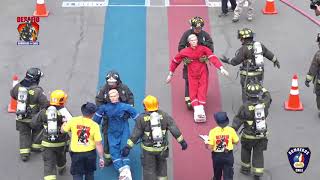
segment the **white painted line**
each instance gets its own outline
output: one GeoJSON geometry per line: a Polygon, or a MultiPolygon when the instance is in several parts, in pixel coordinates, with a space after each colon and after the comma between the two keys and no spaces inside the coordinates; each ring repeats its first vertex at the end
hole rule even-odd
{"type": "Polygon", "coordinates": [[[165,7],[171,6],[170,5],[170,0],[165,0],[165,7]]]}
{"type": "MultiPolygon", "coordinates": [[[[203,5],[179,5],[170,5],[170,0],[165,0],[165,4],[163,5],[152,5],[150,4],[150,0],[145,0],[145,4],[137,5],[125,5],[109,4],[109,0],[104,0],[106,1],[63,1],[62,3],[62,7],[108,7],[106,6],[113,7],[163,7],[207,7],[221,7],[221,2],[210,2],[209,0],[205,0],[206,3],[203,5]]],[[[246,6],[249,4],[247,3],[244,5],[246,6]]]]}
{"type": "Polygon", "coordinates": [[[150,0],[145,0],[145,6],[149,7],[150,5],[150,0]]]}

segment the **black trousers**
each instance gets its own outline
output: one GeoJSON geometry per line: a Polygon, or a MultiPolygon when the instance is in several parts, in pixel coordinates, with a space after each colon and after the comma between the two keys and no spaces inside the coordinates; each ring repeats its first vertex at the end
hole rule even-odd
{"type": "Polygon", "coordinates": [[[167,178],[167,158],[169,154],[169,150],[168,149],[166,150],[161,154],[158,152],[149,152],[143,149],[142,152],[141,160],[143,168],[143,179],[146,180],[156,180],[159,178],[167,178]]]}
{"type": "Polygon", "coordinates": [[[65,147],[63,146],[61,147],[45,147],[43,152],[42,153],[44,164],[44,176],[46,180],[46,177],[55,176],[56,176],[57,172],[57,168],[59,170],[63,170],[61,169],[65,168],[66,162],[66,158],[65,147]]]}
{"type": "Polygon", "coordinates": [[[227,153],[221,152],[212,152],[212,157],[214,172],[214,180],[221,180],[222,175],[223,173],[223,179],[226,180],[233,180],[234,170],[233,171],[234,158],[232,150],[227,153]]]}
{"type": "Polygon", "coordinates": [[[16,130],[19,131],[19,137],[20,151],[20,155],[23,156],[29,156],[30,154],[31,148],[37,150],[41,148],[41,138],[39,138],[36,140],[37,135],[38,136],[41,131],[41,128],[40,130],[32,129],[29,122],[26,122],[16,121],[16,130]],[[38,141],[36,142],[34,141],[38,141]]]}
{"type": "Polygon", "coordinates": [[[93,173],[96,169],[96,158],[97,156],[95,148],[94,150],[87,152],[70,152],[71,160],[72,160],[71,165],[70,173],[75,176],[82,176],[87,174],[89,175],[93,173]]]}
{"type": "Polygon", "coordinates": [[[232,7],[231,7],[233,11],[236,7],[237,6],[236,1],[236,0],[221,0],[222,6],[221,5],[222,11],[223,13],[227,13],[228,11],[228,6],[227,5],[228,1],[230,1],[232,7]]]}
{"type": "Polygon", "coordinates": [[[248,165],[247,167],[243,166],[242,169],[250,171],[250,164],[252,164],[252,170],[254,175],[261,176],[263,175],[264,162],[264,158],[263,151],[267,150],[267,146],[268,140],[267,138],[257,139],[247,139],[242,137],[241,140],[241,158],[242,164],[244,164],[248,165]]]}
{"type": "Polygon", "coordinates": [[[111,159],[111,156],[109,150],[108,135],[107,136],[108,132],[108,118],[103,117],[102,132],[103,130],[104,145],[103,143],[104,147],[104,157],[107,159],[111,159]]]}

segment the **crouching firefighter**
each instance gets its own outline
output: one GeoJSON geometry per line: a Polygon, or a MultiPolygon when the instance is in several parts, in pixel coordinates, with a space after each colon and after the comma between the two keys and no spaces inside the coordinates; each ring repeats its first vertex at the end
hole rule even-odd
{"type": "MultiPolygon", "coordinates": [[[[310,66],[309,71],[306,77],[305,84],[308,88],[310,85],[309,85],[311,81],[314,83],[314,92],[316,95],[316,97],[317,107],[319,111],[319,118],[320,116],[320,50],[319,49],[314,56],[312,62],[310,66]]],[[[317,36],[317,41],[319,48],[320,48],[320,34],[319,32],[317,36]]]]}
{"type": "Polygon", "coordinates": [[[41,144],[44,148],[43,154],[44,168],[44,180],[56,180],[57,170],[60,175],[64,173],[66,168],[66,150],[68,138],[68,133],[61,133],[61,128],[62,124],[68,120],[70,113],[66,115],[65,112],[68,112],[64,106],[67,100],[67,95],[64,91],[60,90],[56,90],[51,93],[50,98],[50,106],[47,108],[42,110],[33,118],[31,123],[32,127],[40,129],[44,126],[44,130],[42,134],[42,142],[41,144]]]}
{"type": "MultiPolygon", "coordinates": [[[[128,86],[122,82],[122,81],[118,72],[112,70],[107,73],[107,74],[105,78],[106,79],[106,83],[99,91],[96,97],[95,98],[96,105],[99,106],[103,104],[110,103],[109,92],[111,89],[115,89],[118,91],[119,95],[119,101],[125,103],[129,104],[134,107],[134,96],[132,92],[128,86]]],[[[105,166],[108,166],[112,164],[112,161],[111,156],[109,150],[109,146],[107,134],[108,134],[107,129],[108,131],[108,120],[105,116],[103,119],[102,126],[104,138],[104,148],[105,166]]],[[[127,112],[125,115],[126,119],[128,119],[130,115],[127,112]]],[[[96,122],[99,124],[102,122],[96,122]]]]}
{"type": "Polygon", "coordinates": [[[264,160],[263,151],[267,150],[267,145],[268,141],[267,136],[267,122],[268,110],[270,106],[272,100],[269,92],[265,89],[257,82],[249,82],[246,92],[248,97],[248,101],[241,106],[237,114],[233,120],[232,126],[237,132],[243,124],[243,132],[241,138],[241,173],[248,175],[251,169],[251,163],[252,165],[252,171],[255,179],[259,179],[263,175],[264,169],[264,160]],[[252,153],[252,160],[251,157],[251,151],[252,153]]]}
{"type": "MultiPolygon", "coordinates": [[[[264,57],[273,62],[275,67],[280,68],[280,64],[274,54],[270,51],[260,42],[254,41],[254,33],[251,29],[245,28],[238,31],[238,38],[241,41],[242,45],[237,51],[234,58],[231,59],[224,56],[219,59],[223,62],[236,66],[242,63],[242,65],[240,68],[240,81],[242,88],[245,88],[250,79],[258,79],[262,85],[263,84],[264,74],[264,57]]],[[[243,102],[245,101],[245,92],[242,92],[243,102]]]]}
{"type": "Polygon", "coordinates": [[[139,115],[136,121],[136,124],[130,138],[128,140],[127,145],[123,148],[122,153],[124,157],[128,156],[130,150],[138,141],[140,138],[142,141],[141,145],[142,149],[142,153],[143,179],[148,180],[167,180],[167,158],[169,154],[168,143],[168,129],[180,144],[183,150],[187,150],[187,144],[178,128],[175,124],[174,120],[168,114],[161,110],[159,110],[158,101],[156,97],[149,95],[142,101],[146,112],[139,115]]]}
{"type": "Polygon", "coordinates": [[[36,151],[40,151],[42,147],[41,146],[40,142],[34,141],[41,131],[41,129],[32,129],[30,125],[32,117],[40,111],[41,109],[46,108],[49,103],[45,94],[43,90],[39,85],[40,79],[43,75],[43,74],[39,68],[29,68],[26,73],[25,78],[11,89],[10,94],[13,99],[17,100],[16,123],[16,130],[19,131],[20,155],[23,162],[29,160],[31,150],[36,151]]]}

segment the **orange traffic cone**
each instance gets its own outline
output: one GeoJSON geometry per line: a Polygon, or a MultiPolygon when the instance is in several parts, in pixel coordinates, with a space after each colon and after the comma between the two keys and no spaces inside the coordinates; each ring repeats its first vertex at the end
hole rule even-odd
{"type": "MultiPolygon", "coordinates": [[[[8,112],[11,113],[15,113],[17,109],[17,101],[11,97],[10,104],[9,102],[8,108],[8,112]]],[[[18,77],[19,76],[15,75],[13,77],[13,88],[18,82],[18,77]]]]}
{"type": "Polygon", "coordinates": [[[290,92],[288,101],[285,101],[285,109],[288,110],[295,111],[299,111],[303,110],[303,106],[301,102],[300,101],[298,85],[298,78],[296,74],[293,76],[292,83],[292,84],[290,92]]]}
{"type": "Polygon", "coordinates": [[[276,11],[274,0],[266,0],[266,4],[264,9],[262,9],[262,12],[265,14],[277,14],[277,9],[276,11]]]}
{"type": "Polygon", "coordinates": [[[44,0],[37,0],[36,9],[33,14],[33,16],[42,17],[47,17],[49,15],[49,11],[47,11],[46,6],[44,0]]]}

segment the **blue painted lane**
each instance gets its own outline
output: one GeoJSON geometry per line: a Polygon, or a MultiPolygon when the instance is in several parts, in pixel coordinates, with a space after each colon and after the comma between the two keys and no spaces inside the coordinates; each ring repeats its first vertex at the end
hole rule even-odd
{"type": "MultiPolygon", "coordinates": [[[[146,7],[108,7],[106,11],[104,30],[104,37],[102,47],[101,61],[100,62],[98,89],[105,83],[105,76],[108,71],[113,69],[119,72],[121,80],[133,91],[135,98],[135,106],[138,111],[142,113],[143,109],[141,104],[145,94],[146,72],[146,7]]],[[[131,168],[134,180],[142,180],[142,171],[140,159],[140,145],[136,145],[130,152],[131,168]]],[[[118,180],[118,173],[112,166],[102,169],[104,170],[97,170],[95,176],[98,180],[118,180]]],[[[110,4],[136,5],[145,4],[144,0],[109,0],[110,4]]],[[[130,120],[130,127],[132,131],[134,125],[134,121],[130,120]]]]}

